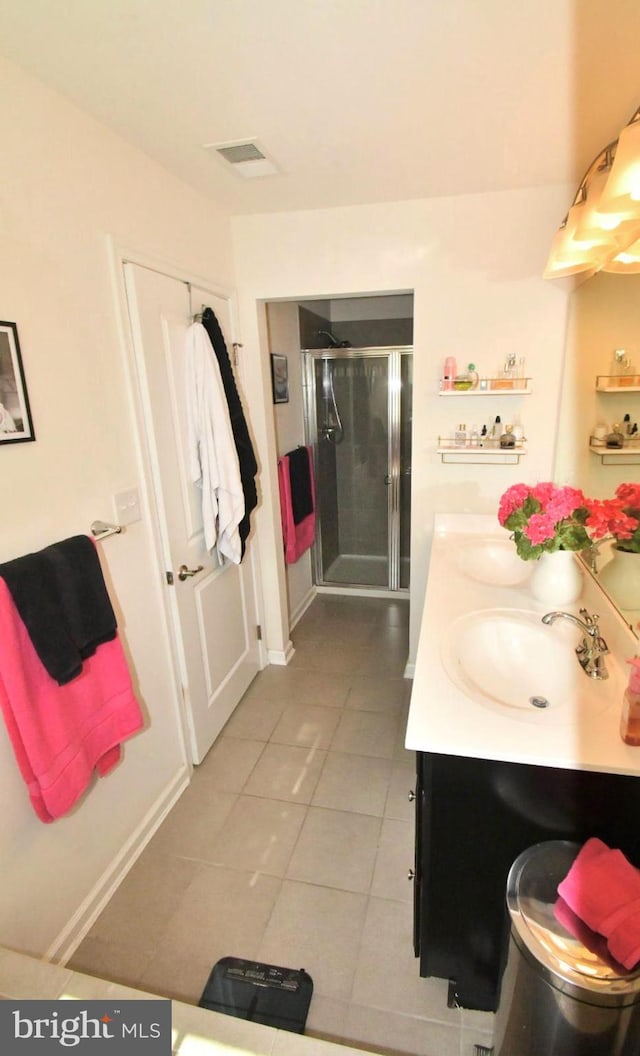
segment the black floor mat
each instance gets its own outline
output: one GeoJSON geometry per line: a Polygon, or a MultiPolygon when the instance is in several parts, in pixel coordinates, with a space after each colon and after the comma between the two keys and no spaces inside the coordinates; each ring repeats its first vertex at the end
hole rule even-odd
{"type": "Polygon", "coordinates": [[[225,957],[218,961],[212,971],[199,1002],[200,1007],[296,1033],[303,1034],[313,990],[313,980],[303,969],[297,970],[230,957],[225,957]]]}

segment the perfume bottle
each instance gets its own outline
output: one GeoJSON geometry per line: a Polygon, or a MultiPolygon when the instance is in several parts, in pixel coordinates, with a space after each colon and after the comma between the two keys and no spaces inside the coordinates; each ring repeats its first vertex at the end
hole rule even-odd
{"type": "Polygon", "coordinates": [[[610,370],[612,376],[619,376],[625,374],[629,368],[630,362],[626,349],[615,349],[613,353],[610,370]]]}
{"type": "Polygon", "coordinates": [[[612,427],[612,432],[607,435],[605,439],[605,446],[608,448],[618,449],[624,447],[624,435],[619,424],[615,422],[612,427]]]}
{"type": "Polygon", "coordinates": [[[505,425],[505,432],[500,436],[499,445],[501,449],[510,449],[515,447],[516,443],[516,439],[513,432],[513,425],[505,425]]]}
{"type": "Polygon", "coordinates": [[[443,383],[442,388],[447,391],[453,390],[454,386],[454,380],[457,374],[457,368],[456,359],[450,356],[445,359],[443,377],[443,383]]]}

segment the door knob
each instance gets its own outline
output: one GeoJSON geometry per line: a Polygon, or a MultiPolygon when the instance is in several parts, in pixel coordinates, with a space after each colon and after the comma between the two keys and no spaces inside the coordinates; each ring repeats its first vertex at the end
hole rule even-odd
{"type": "Polygon", "coordinates": [[[178,577],[181,582],[187,579],[196,575],[203,570],[204,565],[200,565],[193,569],[189,569],[186,565],[182,564],[178,571],[178,577]]]}
{"type": "Polygon", "coordinates": [[[407,879],[409,882],[414,881],[416,876],[415,871],[414,869],[410,869],[407,874],[407,879]]]}
{"type": "Polygon", "coordinates": [[[416,794],[414,790],[410,790],[408,793],[408,798],[409,802],[413,802],[416,798],[416,794]]]}

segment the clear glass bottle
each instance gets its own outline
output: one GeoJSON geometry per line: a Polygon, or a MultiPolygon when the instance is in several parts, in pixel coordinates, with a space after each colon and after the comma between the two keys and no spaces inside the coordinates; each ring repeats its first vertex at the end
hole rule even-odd
{"type": "Polygon", "coordinates": [[[455,446],[466,446],[467,442],[467,433],[465,424],[460,424],[458,428],[454,433],[454,442],[455,446]]]}
{"type": "Polygon", "coordinates": [[[619,376],[624,374],[628,368],[629,360],[627,352],[625,349],[615,349],[612,356],[610,371],[612,376],[619,376]]]}
{"type": "Polygon", "coordinates": [[[632,672],[629,680],[629,684],[624,694],[620,726],[620,734],[625,743],[634,746],[640,746],[640,657],[636,656],[627,661],[632,665],[632,672]]]}

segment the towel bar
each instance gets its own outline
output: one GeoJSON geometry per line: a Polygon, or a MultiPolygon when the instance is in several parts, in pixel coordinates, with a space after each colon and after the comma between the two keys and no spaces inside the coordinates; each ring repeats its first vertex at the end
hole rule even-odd
{"type": "Polygon", "coordinates": [[[95,520],[91,525],[91,531],[94,538],[100,540],[114,534],[118,534],[122,532],[122,526],[105,522],[101,520],[95,520]]]}

